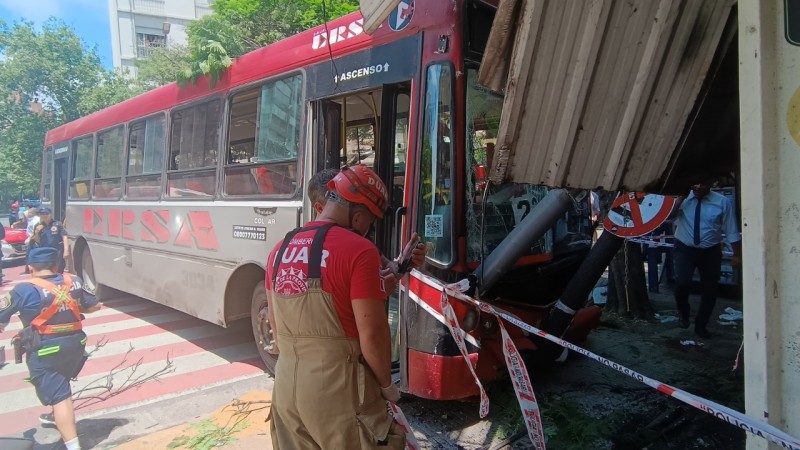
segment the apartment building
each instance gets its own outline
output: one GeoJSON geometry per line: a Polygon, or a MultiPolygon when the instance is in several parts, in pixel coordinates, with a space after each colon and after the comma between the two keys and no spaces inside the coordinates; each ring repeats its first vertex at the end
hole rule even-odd
{"type": "Polygon", "coordinates": [[[185,44],[187,39],[185,28],[190,21],[212,13],[210,4],[214,0],[108,0],[111,32],[113,64],[115,68],[127,68],[135,75],[135,66],[134,61],[138,58],[147,58],[152,49],[174,44],[185,44]]]}

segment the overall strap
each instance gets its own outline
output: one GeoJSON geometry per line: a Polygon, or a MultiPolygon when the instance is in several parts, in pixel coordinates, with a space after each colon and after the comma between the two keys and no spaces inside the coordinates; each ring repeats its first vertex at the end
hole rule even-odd
{"type": "Polygon", "coordinates": [[[309,258],[309,270],[308,279],[321,279],[321,264],[324,240],[329,230],[337,224],[334,223],[330,223],[320,227],[315,234],[312,243],[309,258]]]}
{"type": "Polygon", "coordinates": [[[272,285],[274,290],[275,284],[280,263],[283,255],[290,242],[294,237],[294,236],[304,229],[302,227],[298,227],[286,234],[280,248],[276,254],[273,263],[272,285]]]}
{"type": "MultiPolygon", "coordinates": [[[[82,328],[81,323],[80,309],[76,301],[71,297],[70,293],[73,285],[71,277],[67,274],[63,274],[64,282],[62,286],[57,286],[50,281],[40,278],[33,278],[28,282],[36,286],[52,293],[54,297],[53,302],[40,314],[30,323],[35,328],[42,334],[56,334],[77,331],[82,328]],[[76,319],[75,322],[63,324],[51,325],[46,324],[59,310],[65,302],[76,319]]],[[[42,299],[44,302],[45,295],[42,299]]]]}
{"type": "MultiPolygon", "coordinates": [[[[299,233],[303,231],[317,230],[325,228],[326,231],[336,224],[331,223],[330,224],[309,226],[310,227],[298,227],[288,233],[285,237],[280,248],[276,254],[273,264],[272,284],[274,285],[276,280],[280,262],[291,240],[299,233]]],[[[313,243],[312,245],[312,255],[313,253],[313,243]]],[[[320,256],[321,254],[321,247],[320,249],[320,256]]],[[[324,234],[323,239],[324,241],[324,234]]]]}

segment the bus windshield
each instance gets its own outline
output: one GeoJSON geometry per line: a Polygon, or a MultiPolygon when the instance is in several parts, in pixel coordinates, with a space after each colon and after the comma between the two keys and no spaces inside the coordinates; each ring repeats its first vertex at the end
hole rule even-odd
{"type": "MultiPolygon", "coordinates": [[[[467,262],[480,261],[496,248],[511,231],[549,191],[546,187],[527,184],[505,183],[500,185],[490,184],[485,193],[489,171],[495,149],[504,97],[477,84],[477,68],[467,68],[466,113],[466,188],[467,262]]],[[[552,252],[553,242],[552,231],[548,231],[543,237],[531,245],[525,255],[536,255],[552,252]]]]}

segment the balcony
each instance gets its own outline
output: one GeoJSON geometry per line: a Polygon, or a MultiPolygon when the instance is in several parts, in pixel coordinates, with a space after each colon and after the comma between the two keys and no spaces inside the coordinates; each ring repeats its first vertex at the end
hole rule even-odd
{"type": "Polygon", "coordinates": [[[165,0],[133,0],[133,6],[134,12],[142,13],[155,14],[163,14],[165,10],[165,0]]]}
{"type": "Polygon", "coordinates": [[[157,35],[142,33],[137,33],[137,46],[136,50],[138,58],[148,58],[150,55],[153,49],[166,47],[166,36],[162,35],[157,35]]]}

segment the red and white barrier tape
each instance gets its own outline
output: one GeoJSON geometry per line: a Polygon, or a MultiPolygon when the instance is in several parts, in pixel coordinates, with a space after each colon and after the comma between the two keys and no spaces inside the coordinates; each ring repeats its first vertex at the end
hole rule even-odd
{"type": "Polygon", "coordinates": [[[448,295],[477,307],[483,311],[495,315],[520,328],[599,362],[647,385],[666,395],[674,398],[725,421],[754,435],[765,439],[786,449],[793,450],[800,450],[800,441],[768,423],[761,422],[727,407],[642,375],[635,371],[541,330],[520,320],[502,309],[474,299],[459,292],[463,286],[459,285],[451,285],[445,286],[436,279],[415,270],[411,274],[431,285],[436,286],[448,295]]]}
{"type": "Polygon", "coordinates": [[[647,245],[651,247],[663,247],[674,248],[676,244],[661,241],[657,240],[642,238],[628,238],[627,241],[635,243],[643,244],[647,245]]]}
{"type": "MultiPolygon", "coordinates": [[[[627,241],[635,243],[647,245],[651,248],[662,247],[670,248],[674,248],[676,244],[661,241],[643,238],[628,238],[627,241]]],[[[733,252],[727,251],[722,251],[722,255],[730,257],[733,256],[733,252]]]]}
{"type": "Polygon", "coordinates": [[[540,450],[545,450],[545,441],[544,437],[540,411],[533,390],[526,366],[513,341],[508,334],[501,320],[498,320],[502,337],[503,349],[507,367],[512,380],[515,393],[518,400],[529,437],[535,449],[540,450]]]}
{"type": "Polygon", "coordinates": [[[405,441],[406,443],[405,448],[408,450],[419,450],[420,448],[419,444],[405,416],[402,411],[397,405],[387,401],[387,409],[389,413],[403,430],[405,433],[405,441]]]}
{"type": "Polygon", "coordinates": [[[474,365],[469,356],[463,336],[463,332],[459,325],[454,311],[448,300],[447,294],[442,289],[441,306],[442,312],[445,320],[445,324],[453,337],[473,376],[480,392],[480,408],[479,413],[481,418],[487,417],[489,410],[489,402],[488,397],[475,371],[474,365]]]}

